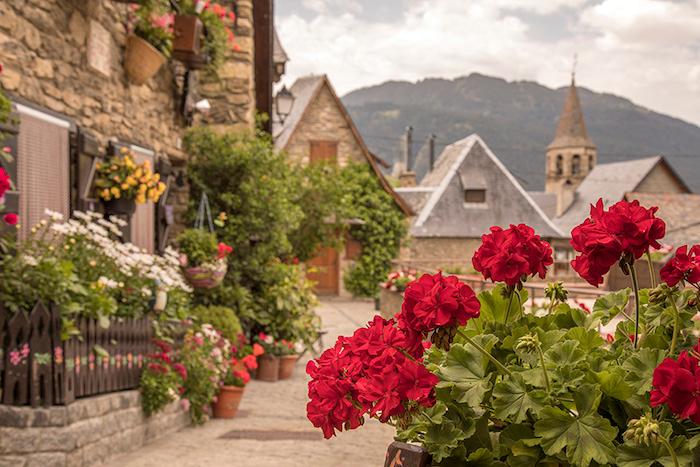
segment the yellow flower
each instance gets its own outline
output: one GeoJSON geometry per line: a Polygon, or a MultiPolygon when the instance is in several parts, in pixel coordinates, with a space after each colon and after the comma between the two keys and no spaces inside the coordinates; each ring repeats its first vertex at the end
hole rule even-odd
{"type": "Polygon", "coordinates": [[[111,198],[110,191],[109,189],[105,188],[101,193],[101,197],[105,199],[105,200],[109,200],[111,198]]]}
{"type": "Polygon", "coordinates": [[[165,183],[161,182],[159,182],[157,188],[159,194],[163,194],[166,188],[166,187],[165,183]]]}
{"type": "Polygon", "coordinates": [[[117,175],[116,174],[113,178],[114,181],[118,183],[121,182],[121,178],[117,175]]]}
{"type": "Polygon", "coordinates": [[[227,214],[224,212],[220,212],[218,216],[218,219],[221,221],[223,221],[227,220],[227,214]]]}
{"type": "Polygon", "coordinates": [[[124,154],[128,153],[129,149],[125,147],[121,147],[120,149],[120,153],[123,154],[124,154]]]}
{"type": "Polygon", "coordinates": [[[130,185],[126,182],[121,184],[121,189],[125,191],[129,189],[130,185]]]}
{"type": "Polygon", "coordinates": [[[121,193],[118,187],[112,187],[110,190],[111,194],[113,195],[115,199],[119,199],[121,195],[121,193]]]}
{"type": "Polygon", "coordinates": [[[135,199],[136,203],[139,204],[144,204],[146,201],[146,199],[144,195],[142,194],[138,194],[135,199]]]}
{"type": "Polygon", "coordinates": [[[148,198],[152,200],[153,200],[153,198],[158,196],[157,191],[158,190],[150,189],[149,189],[147,193],[148,198]]]}
{"type": "Polygon", "coordinates": [[[153,175],[153,181],[158,182],[160,179],[160,175],[161,174],[157,173],[153,175]]]}
{"type": "Polygon", "coordinates": [[[134,186],[138,184],[137,180],[131,175],[126,178],[126,183],[130,185],[128,186],[134,186]]]}
{"type": "Polygon", "coordinates": [[[138,168],[134,171],[133,176],[133,177],[138,178],[136,179],[141,178],[141,177],[143,173],[141,168],[138,168]]]}
{"type": "Polygon", "coordinates": [[[112,165],[110,168],[111,171],[115,171],[119,168],[115,165],[112,165]]]}
{"type": "Polygon", "coordinates": [[[139,184],[138,191],[140,193],[145,194],[146,190],[147,190],[147,186],[145,184],[141,184],[140,186],[139,184]]]}

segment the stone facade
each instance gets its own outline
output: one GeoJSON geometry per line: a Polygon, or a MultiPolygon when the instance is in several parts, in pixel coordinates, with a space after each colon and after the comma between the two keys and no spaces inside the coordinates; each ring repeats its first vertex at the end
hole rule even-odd
{"type": "Polygon", "coordinates": [[[138,391],[132,390],[78,400],[69,405],[38,409],[0,405],[0,467],[72,467],[93,466],[116,456],[136,449],[148,443],[189,425],[189,415],[180,408],[179,403],[172,403],[163,411],[148,418],[144,416],[138,391]]]}
{"type": "Polygon", "coordinates": [[[407,263],[419,268],[442,269],[454,269],[459,268],[464,274],[473,270],[471,260],[472,256],[481,243],[481,238],[433,237],[411,237],[403,247],[400,259],[402,263],[407,263]]]}
{"type": "Polygon", "coordinates": [[[316,99],[311,102],[307,108],[303,118],[297,125],[295,130],[284,149],[292,161],[305,164],[309,162],[310,148],[311,141],[330,141],[338,143],[337,162],[339,166],[344,167],[351,161],[357,163],[366,161],[362,148],[350,128],[345,117],[340,109],[328,86],[323,86],[316,99]]]}
{"type": "MultiPolygon", "coordinates": [[[[106,0],[3,0],[0,4],[0,62],[5,66],[0,81],[10,95],[73,119],[78,127],[91,133],[104,147],[110,139],[116,138],[153,149],[158,156],[167,156],[175,166],[184,166],[188,156],[182,152],[182,137],[186,127],[179,110],[184,68],[172,60],[165,64],[153,79],[140,87],[128,81],[123,65],[127,32],[126,23],[128,4],[106,0]]],[[[236,38],[237,49],[223,66],[218,77],[212,78],[200,72],[193,91],[193,100],[207,98],[213,110],[205,122],[236,129],[251,129],[254,123],[253,0],[238,0],[239,17],[236,38]]],[[[181,223],[188,199],[188,189],[181,187],[175,195],[175,221],[181,223]]]]}

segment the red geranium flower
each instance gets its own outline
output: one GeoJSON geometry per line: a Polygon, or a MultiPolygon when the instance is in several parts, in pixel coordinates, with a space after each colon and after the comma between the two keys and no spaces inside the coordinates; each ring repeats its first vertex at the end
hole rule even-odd
{"type": "Polygon", "coordinates": [[[9,176],[5,170],[4,168],[0,167],[0,198],[2,198],[5,194],[11,187],[11,181],[9,176]]]}
{"type": "Polygon", "coordinates": [[[675,255],[660,271],[660,276],[662,280],[672,287],[679,283],[682,280],[691,283],[696,283],[700,282],[700,245],[696,245],[690,248],[688,253],[688,246],[684,245],[677,249],[675,255]]]}
{"type": "Polygon", "coordinates": [[[256,369],[258,366],[256,356],[253,354],[251,354],[246,356],[241,359],[242,363],[250,370],[256,369]]]}
{"type": "Polygon", "coordinates": [[[596,204],[591,206],[590,217],[572,230],[571,246],[580,253],[571,263],[574,270],[591,284],[597,286],[603,282],[603,276],[626,254],[632,259],[637,259],[651,248],[661,248],[658,242],[665,234],[665,222],[654,215],[658,207],[647,208],[641,207],[638,201],[620,201],[612,206],[606,212],[601,198],[596,204]]]}
{"type": "Polygon", "coordinates": [[[172,367],[180,376],[183,380],[187,380],[187,371],[185,367],[185,366],[180,363],[174,363],[172,367]]]}
{"type": "Polygon", "coordinates": [[[433,275],[426,274],[409,284],[405,291],[402,311],[397,316],[401,328],[426,333],[441,327],[462,326],[471,318],[479,317],[480,304],[473,290],[467,285],[459,281],[456,276],[443,277],[441,273],[433,275]]]}
{"type": "Polygon", "coordinates": [[[220,242],[218,245],[217,250],[217,259],[221,259],[229,255],[233,250],[233,248],[229,246],[224,243],[220,242]]]}
{"type": "Polygon", "coordinates": [[[497,282],[503,282],[512,287],[530,276],[538,275],[541,279],[546,276],[547,267],[553,263],[551,246],[540,238],[531,227],[524,224],[512,225],[505,230],[497,226],[490,227],[491,234],[482,235],[482,244],[472,257],[472,263],[475,269],[483,274],[484,278],[497,282]]]}
{"type": "Polygon", "coordinates": [[[254,343],[252,346],[253,350],[253,355],[255,356],[259,356],[264,354],[265,352],[264,348],[259,344],[258,343],[254,343]]]}
{"type": "Polygon", "coordinates": [[[14,213],[8,213],[3,216],[3,219],[6,224],[14,226],[18,223],[19,219],[18,215],[14,213]]]}
{"type": "Polygon", "coordinates": [[[690,419],[695,423],[700,423],[700,368],[698,360],[683,350],[677,360],[666,358],[654,371],[652,384],[654,388],[651,392],[650,405],[654,407],[666,404],[672,412],[682,419],[690,419]]]}

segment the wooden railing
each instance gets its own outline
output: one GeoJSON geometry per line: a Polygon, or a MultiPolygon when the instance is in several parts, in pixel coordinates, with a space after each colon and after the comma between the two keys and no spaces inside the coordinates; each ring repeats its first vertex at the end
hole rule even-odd
{"type": "Polygon", "coordinates": [[[48,306],[38,303],[30,313],[10,313],[0,304],[0,386],[2,403],[8,405],[30,405],[34,407],[69,404],[78,398],[138,387],[141,372],[146,357],[151,350],[152,324],[148,318],[137,319],[123,318],[112,320],[108,329],[100,327],[96,320],[81,318],[76,322],[81,337],[74,337],[66,341],[61,341],[61,323],[60,310],[54,305],[48,306]]]}

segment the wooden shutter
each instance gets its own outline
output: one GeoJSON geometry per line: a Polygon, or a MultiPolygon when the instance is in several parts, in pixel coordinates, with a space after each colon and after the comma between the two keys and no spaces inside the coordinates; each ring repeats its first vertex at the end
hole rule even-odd
{"type": "MultiPolygon", "coordinates": [[[[135,213],[132,217],[131,228],[131,242],[135,245],[140,247],[152,254],[155,250],[155,206],[150,200],[145,203],[137,205],[135,213]]],[[[145,162],[146,160],[150,161],[151,169],[155,171],[155,156],[154,152],[148,149],[133,145],[130,146],[134,156],[135,162],[139,164],[145,162]]]]}
{"type": "Polygon", "coordinates": [[[175,178],[171,165],[167,158],[161,158],[158,162],[158,172],[161,176],[161,180],[165,183],[166,189],[159,199],[156,208],[156,244],[158,253],[163,253],[168,244],[171,226],[174,222],[174,216],[173,207],[168,201],[171,187],[174,182],[175,178]]]}
{"type": "Polygon", "coordinates": [[[17,163],[18,174],[16,182],[21,193],[19,200],[19,211],[21,227],[20,234],[22,238],[27,236],[31,228],[45,216],[45,209],[51,209],[68,217],[70,213],[70,179],[69,140],[70,122],[22,105],[16,105],[20,118],[20,131],[18,140],[17,163]]]}
{"type": "Polygon", "coordinates": [[[314,163],[322,161],[326,161],[335,163],[337,161],[338,143],[337,141],[310,141],[310,163],[314,163]]]}

